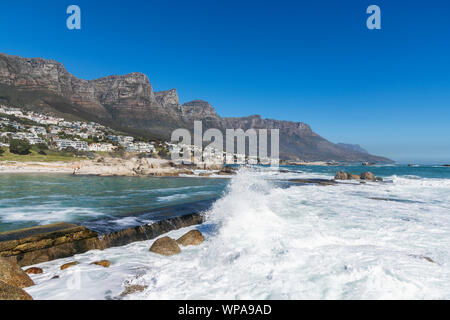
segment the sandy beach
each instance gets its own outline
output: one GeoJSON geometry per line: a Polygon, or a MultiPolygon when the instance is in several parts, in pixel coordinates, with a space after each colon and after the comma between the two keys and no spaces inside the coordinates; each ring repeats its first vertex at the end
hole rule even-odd
{"type": "Polygon", "coordinates": [[[196,175],[207,176],[210,174],[219,173],[222,168],[217,166],[197,167],[192,168],[182,165],[177,165],[168,160],[152,158],[132,158],[128,159],[114,158],[100,158],[93,160],[84,160],[69,162],[24,162],[8,161],[0,162],[0,173],[58,173],[82,175],[113,176],[167,176],[196,175]]]}

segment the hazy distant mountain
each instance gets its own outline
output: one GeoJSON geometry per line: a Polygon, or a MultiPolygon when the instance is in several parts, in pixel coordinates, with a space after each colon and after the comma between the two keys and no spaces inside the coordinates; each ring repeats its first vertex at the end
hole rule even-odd
{"type": "Polygon", "coordinates": [[[223,131],[227,128],[280,129],[280,155],[281,159],[302,160],[393,162],[386,158],[368,154],[364,149],[341,144],[333,144],[312,131],[309,125],[299,122],[264,119],[257,115],[239,118],[221,118],[207,101],[197,100],[181,105],[176,89],[155,93],[147,76],[141,73],[135,73],[119,76],[115,75],[93,80],[82,80],[67,72],[63,65],[56,61],[37,58],[23,58],[0,53],[0,103],[19,106],[32,110],[50,112],[69,118],[75,118],[98,122],[126,132],[156,138],[169,138],[172,131],[177,128],[193,128],[193,120],[202,120],[205,128],[217,128],[223,131]]]}
{"type": "Polygon", "coordinates": [[[349,150],[361,153],[368,154],[368,151],[363,148],[359,145],[358,144],[354,144],[338,143],[337,145],[341,147],[345,148],[349,150]]]}

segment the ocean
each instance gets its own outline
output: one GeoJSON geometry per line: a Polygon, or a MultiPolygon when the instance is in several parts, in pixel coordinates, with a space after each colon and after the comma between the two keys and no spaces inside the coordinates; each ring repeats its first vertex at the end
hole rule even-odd
{"type": "Polygon", "coordinates": [[[106,220],[125,225],[136,223],[136,213],[168,205],[181,205],[198,201],[211,201],[211,208],[205,211],[206,221],[203,225],[174,231],[167,235],[177,238],[195,227],[205,235],[206,241],[200,246],[182,248],[181,254],[169,257],[159,256],[149,252],[152,240],[100,251],[92,251],[69,258],[40,264],[44,274],[32,276],[37,285],[26,289],[36,299],[450,299],[450,168],[435,166],[396,166],[317,167],[313,166],[281,167],[282,171],[263,167],[243,168],[231,179],[173,178],[123,178],[77,177],[57,175],[2,175],[0,189],[0,227],[4,230],[59,221],[67,221],[85,224],[106,220]],[[384,178],[384,182],[362,184],[352,181],[332,186],[291,183],[291,178],[331,178],[339,169],[358,174],[366,170],[384,178]],[[144,291],[120,297],[126,286],[131,284],[146,286],[144,291]],[[111,260],[112,266],[107,269],[89,264],[102,259],[111,260]],[[63,271],[59,270],[60,265],[75,260],[81,263],[77,266],[63,271]]]}

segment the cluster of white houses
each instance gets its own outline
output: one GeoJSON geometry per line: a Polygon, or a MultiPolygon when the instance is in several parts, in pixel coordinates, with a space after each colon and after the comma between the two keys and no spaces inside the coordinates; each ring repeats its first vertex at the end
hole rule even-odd
{"type": "Polygon", "coordinates": [[[67,121],[63,119],[30,111],[24,111],[18,108],[13,108],[0,105],[0,136],[2,138],[2,146],[9,146],[3,141],[15,139],[26,140],[32,145],[39,144],[52,144],[59,150],[70,148],[80,151],[105,152],[110,152],[121,146],[128,152],[139,153],[151,153],[155,152],[155,147],[152,143],[142,142],[135,142],[133,137],[120,135],[112,135],[112,130],[95,122],[67,121]],[[33,121],[35,125],[24,125],[1,115],[1,114],[12,116],[22,119],[27,119],[33,121]],[[85,140],[95,137],[95,141],[103,141],[88,144],[85,140]],[[13,131],[7,131],[8,127],[14,129],[13,131]]]}

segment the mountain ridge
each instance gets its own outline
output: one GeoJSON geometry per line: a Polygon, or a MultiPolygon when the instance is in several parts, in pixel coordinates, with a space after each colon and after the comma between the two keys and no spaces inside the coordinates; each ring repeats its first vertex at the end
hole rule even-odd
{"type": "Polygon", "coordinates": [[[186,128],[192,130],[194,120],[202,120],[204,129],[217,128],[224,132],[227,128],[240,129],[280,129],[280,158],[288,160],[310,160],[359,162],[360,161],[383,162],[393,162],[389,159],[373,155],[330,142],[313,131],[307,123],[270,119],[263,119],[259,114],[245,117],[221,117],[210,103],[199,99],[181,104],[176,89],[155,92],[148,77],[143,73],[135,72],[124,75],[113,75],[91,80],[79,79],[65,69],[62,63],[41,58],[24,58],[0,53],[0,102],[19,105],[35,110],[40,109],[64,114],[102,123],[132,134],[141,134],[168,139],[172,131],[178,128],[186,128]]]}

